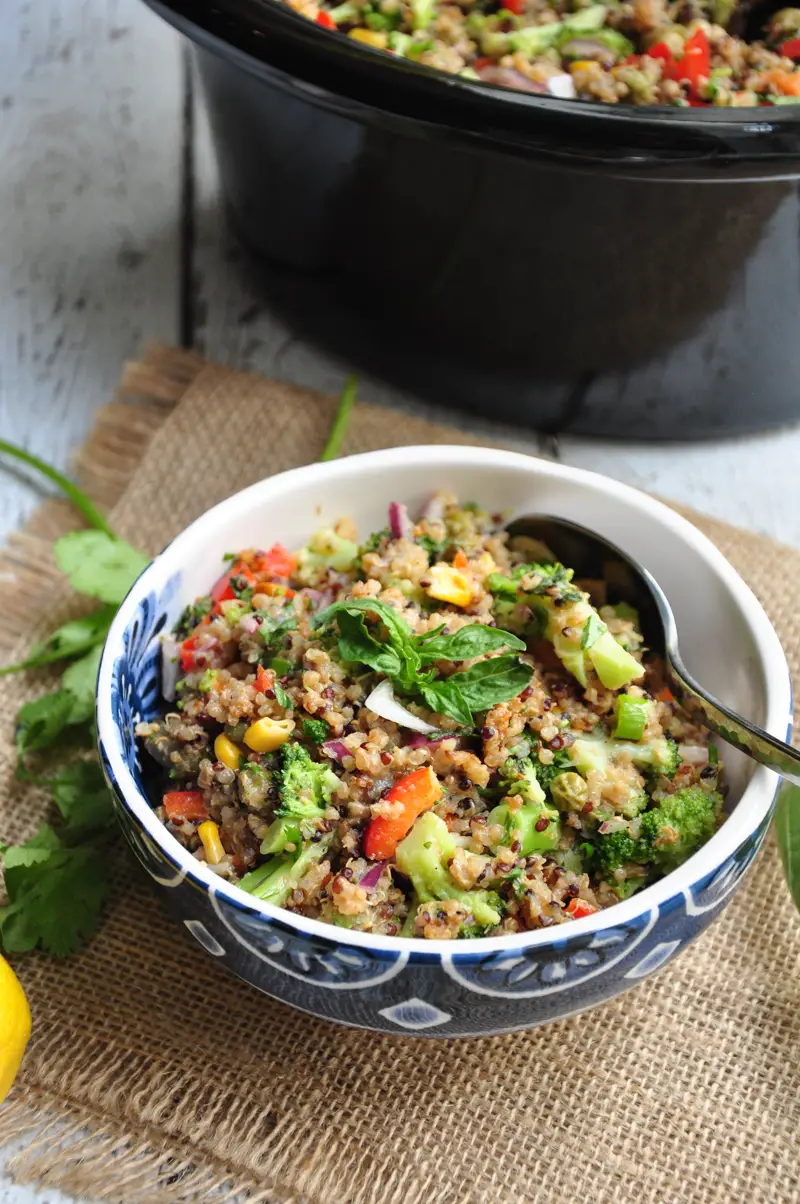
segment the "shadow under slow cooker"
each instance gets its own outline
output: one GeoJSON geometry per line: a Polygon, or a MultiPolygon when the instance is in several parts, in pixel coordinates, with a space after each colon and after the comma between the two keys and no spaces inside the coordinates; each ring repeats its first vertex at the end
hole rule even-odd
{"type": "Polygon", "coordinates": [[[795,335],[800,304],[800,213],[796,180],[735,179],[736,163],[698,180],[673,179],[646,169],[576,164],[464,136],[434,125],[331,99],[322,91],[259,64],[258,76],[203,48],[197,55],[228,200],[240,235],[253,256],[269,299],[294,329],[359,366],[437,402],[548,430],[636,438],[695,438],[761,429],[800,418],[800,402],[793,384],[800,376],[800,340],[795,335]]]}

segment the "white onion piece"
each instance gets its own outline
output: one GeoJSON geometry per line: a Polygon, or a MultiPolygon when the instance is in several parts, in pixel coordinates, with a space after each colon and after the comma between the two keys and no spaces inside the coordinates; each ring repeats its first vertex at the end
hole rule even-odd
{"type": "Polygon", "coordinates": [[[706,747],[681,744],[678,748],[679,753],[683,762],[693,766],[702,766],[709,762],[709,753],[706,747]]]}
{"type": "Polygon", "coordinates": [[[240,620],[240,627],[246,634],[254,634],[258,629],[258,623],[254,615],[245,615],[240,620]]]}
{"type": "Polygon", "coordinates": [[[165,701],[172,702],[176,696],[176,687],[179,674],[178,658],[180,645],[172,635],[164,635],[161,642],[161,691],[165,701]]]}
{"type": "Polygon", "coordinates": [[[437,522],[442,520],[444,516],[445,502],[443,495],[438,493],[433,495],[423,508],[420,514],[422,518],[432,522],[437,522]]]}
{"type": "Polygon", "coordinates": [[[431,733],[439,730],[412,713],[400,704],[395,698],[391,682],[385,679],[373,690],[366,700],[364,705],[381,717],[395,723],[400,726],[423,733],[431,733]]]}
{"type": "Polygon", "coordinates": [[[547,81],[547,88],[549,93],[553,96],[563,99],[576,99],[576,90],[572,77],[568,74],[564,73],[550,77],[547,81]]]}

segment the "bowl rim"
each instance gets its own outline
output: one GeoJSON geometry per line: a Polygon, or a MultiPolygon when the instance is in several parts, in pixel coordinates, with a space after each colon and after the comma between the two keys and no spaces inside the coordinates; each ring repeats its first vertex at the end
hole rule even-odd
{"type": "Polygon", "coordinates": [[[137,786],[122,756],[110,698],[113,667],[121,652],[123,635],[141,599],[174,574],[176,554],[188,550],[208,523],[248,511],[253,502],[277,501],[285,488],[299,483],[335,486],[335,482],[375,467],[401,472],[409,459],[433,467],[505,468],[589,486],[660,522],[700,554],[736,601],[751,634],[766,685],[766,730],[783,739],[792,726],[792,683],[788,663],[773,626],[756,597],[716,546],[686,519],[665,504],[631,486],[597,473],[503,449],[442,444],[389,448],[298,467],[261,480],[214,505],[182,530],[140,574],[118,609],[104,645],[97,681],[96,716],[101,760],[115,782],[117,796],[137,826],[147,834],[182,877],[233,906],[311,938],[368,949],[379,956],[404,955],[415,963],[446,956],[460,962],[527,950],[620,927],[663,907],[676,904],[692,885],[716,872],[769,816],[781,780],[776,773],[757,765],[735,808],[712,838],[680,867],[628,899],[568,925],[500,936],[475,938],[454,948],[453,942],[357,932],[303,916],[259,900],[219,877],[189,854],[156,816],[151,802],[137,786]]]}

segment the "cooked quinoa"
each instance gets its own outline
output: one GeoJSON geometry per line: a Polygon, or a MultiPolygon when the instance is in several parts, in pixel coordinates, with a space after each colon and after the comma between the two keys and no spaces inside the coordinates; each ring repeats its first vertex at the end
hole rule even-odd
{"type": "Polygon", "coordinates": [[[755,42],[742,35],[753,22],[752,5],[731,0],[619,0],[606,4],[588,4],[575,0],[506,0],[505,5],[479,0],[348,0],[334,7],[315,0],[286,0],[294,10],[317,23],[380,50],[463,77],[526,92],[552,95],[560,98],[643,105],[746,107],[800,102],[800,9],[783,9],[768,18],[755,42]]]}
{"type": "Polygon", "coordinates": [[[373,933],[445,939],[513,933],[580,919],[625,898],[679,865],[712,835],[722,818],[721,765],[706,732],[691,723],[664,685],[662,664],[644,646],[636,612],[598,581],[580,582],[539,543],[506,535],[500,516],[438,493],[414,522],[403,504],[391,505],[388,525],[362,542],[348,519],[318,532],[295,554],[280,545],[234,553],[208,595],[189,606],[163,648],[164,716],[136,727],[160,778],[158,816],[197,860],[259,898],[338,926],[373,933]]]}

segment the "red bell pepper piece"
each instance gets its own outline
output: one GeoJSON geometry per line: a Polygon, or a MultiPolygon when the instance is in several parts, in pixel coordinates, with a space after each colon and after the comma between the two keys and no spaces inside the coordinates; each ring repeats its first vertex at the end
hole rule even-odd
{"type": "Polygon", "coordinates": [[[290,578],[296,567],[296,559],[285,546],[276,542],[267,552],[260,552],[253,558],[252,567],[259,575],[270,575],[280,578],[290,578]]]}
{"type": "Polygon", "coordinates": [[[198,642],[198,637],[193,636],[182,642],[180,650],[180,665],[181,669],[184,674],[191,672],[195,667],[195,652],[198,642]]]}
{"type": "Polygon", "coordinates": [[[579,919],[596,913],[600,909],[588,902],[579,898],[572,898],[566,909],[567,913],[574,919],[579,919]]]}
{"type": "Polygon", "coordinates": [[[219,578],[212,587],[211,592],[212,601],[216,604],[235,598],[236,594],[231,584],[231,578],[242,577],[251,585],[255,583],[256,578],[246,562],[241,559],[236,559],[230,569],[219,578]]]}
{"type": "Polygon", "coordinates": [[[479,71],[494,64],[494,61],[491,57],[483,56],[474,60],[473,65],[474,70],[479,71]]]}
{"type": "Polygon", "coordinates": [[[655,59],[660,59],[669,64],[673,64],[674,60],[673,54],[669,46],[663,42],[658,42],[645,51],[648,57],[655,59]]]}
{"type": "Polygon", "coordinates": [[[274,674],[270,673],[261,665],[259,665],[257,671],[255,685],[257,691],[262,693],[271,688],[274,680],[274,674]]]}
{"type": "Polygon", "coordinates": [[[794,37],[782,43],[776,50],[780,55],[794,59],[800,59],[800,37],[794,37]]]}
{"type": "Polygon", "coordinates": [[[518,16],[523,13],[525,0],[504,0],[502,7],[518,16]]]}
{"type": "Polygon", "coordinates": [[[325,28],[334,30],[337,28],[336,24],[327,12],[320,10],[316,17],[316,22],[325,28]]]}
{"type": "Polygon", "coordinates": [[[690,87],[696,98],[700,80],[709,78],[711,67],[711,57],[710,46],[707,35],[703,29],[697,29],[685,43],[683,58],[678,65],[680,72],[678,78],[689,82],[690,87]]]}
{"type": "Polygon", "coordinates": [[[402,804],[402,810],[393,818],[379,816],[372,820],[366,830],[364,838],[364,853],[369,860],[386,860],[394,856],[398,844],[408,833],[419,815],[433,807],[442,794],[442,788],[431,767],[424,767],[409,774],[396,782],[386,797],[387,802],[402,804]]]}
{"type": "Polygon", "coordinates": [[[180,823],[190,820],[203,820],[208,819],[208,812],[202,791],[176,791],[167,793],[163,797],[162,802],[168,819],[173,822],[180,823]]]}

